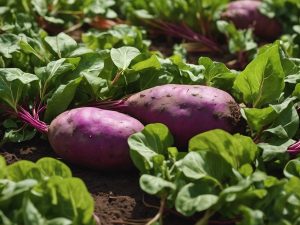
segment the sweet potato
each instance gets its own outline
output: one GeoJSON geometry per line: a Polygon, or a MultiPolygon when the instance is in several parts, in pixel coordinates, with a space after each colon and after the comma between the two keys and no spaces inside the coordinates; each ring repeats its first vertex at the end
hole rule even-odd
{"type": "Polygon", "coordinates": [[[195,135],[213,129],[222,129],[230,132],[234,131],[236,125],[240,119],[240,111],[239,106],[229,94],[219,89],[211,87],[198,85],[185,85],[169,84],[151,88],[132,95],[119,101],[105,102],[100,102],[97,106],[101,108],[116,110],[130,115],[136,118],[140,121],[145,124],[158,122],[167,125],[174,136],[175,141],[178,147],[182,148],[187,146],[188,140],[195,135]]]}
{"type": "Polygon", "coordinates": [[[104,169],[108,170],[121,169],[126,169],[132,165],[129,154],[129,147],[127,143],[127,140],[130,135],[143,129],[143,125],[137,120],[127,115],[118,112],[88,107],[83,107],[70,110],[63,113],[56,117],[51,123],[48,129],[48,135],[49,141],[54,150],[59,156],[68,161],[75,164],[96,169],[104,169]]]}
{"type": "Polygon", "coordinates": [[[269,41],[276,39],[280,35],[282,27],[280,23],[274,18],[270,18],[264,15],[259,11],[259,7],[261,6],[262,2],[258,1],[244,0],[237,0],[239,1],[234,1],[228,4],[226,11],[222,14],[222,18],[233,22],[238,29],[254,28],[253,29],[256,36],[269,41]]]}

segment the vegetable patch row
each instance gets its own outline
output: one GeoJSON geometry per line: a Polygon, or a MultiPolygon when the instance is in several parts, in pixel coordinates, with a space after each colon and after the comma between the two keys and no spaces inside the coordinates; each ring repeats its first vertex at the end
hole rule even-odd
{"type": "MultiPolygon", "coordinates": [[[[48,139],[54,151],[67,162],[96,169],[101,173],[118,169],[131,169],[134,165],[140,172],[140,186],[143,191],[160,199],[160,205],[157,215],[145,223],[162,225],[165,208],[187,217],[196,225],[215,224],[279,225],[300,224],[300,159],[296,157],[300,151],[299,113],[300,101],[300,61],[297,51],[297,11],[299,3],[291,1],[236,1],[227,6],[227,11],[222,14],[223,19],[234,21],[217,20],[207,12],[218,14],[226,2],[199,3],[197,8],[202,14],[200,29],[194,24],[196,13],[190,13],[189,6],[197,1],[180,1],[176,4],[142,1],[131,1],[126,2],[106,1],[106,5],[95,1],[72,4],[60,1],[47,5],[45,1],[24,1],[19,5],[10,0],[1,7],[0,62],[0,92],[1,144],[27,141],[37,136],[48,139]],[[254,59],[239,71],[230,69],[224,64],[202,56],[196,64],[187,63],[181,48],[170,57],[164,57],[159,51],[151,51],[143,29],[107,18],[115,18],[119,10],[134,24],[144,23],[151,27],[161,27],[173,35],[188,33],[221,55],[225,51],[211,38],[213,33],[207,26],[210,22],[227,37],[229,51],[242,57],[245,49],[254,59]],[[281,39],[258,48],[252,37],[252,30],[258,38],[261,34],[261,27],[257,24],[249,30],[240,30],[236,28],[249,28],[249,24],[239,24],[235,19],[235,15],[243,15],[246,23],[249,16],[273,25],[275,33],[287,32],[281,39]],[[82,42],[75,40],[69,33],[75,28],[87,26],[109,26],[109,22],[114,24],[107,31],[91,30],[82,34],[82,42]],[[282,5],[291,7],[290,16],[286,25],[281,22],[285,15],[282,5]],[[173,18],[177,13],[188,23],[175,26],[173,18]],[[277,12],[275,21],[262,16],[262,12],[272,17],[272,13],[277,12]],[[58,35],[49,35],[42,27],[50,33],[58,31],[58,35]],[[56,26],[66,20],[66,25],[56,26]],[[122,10],[113,7],[122,5],[122,10]],[[290,24],[294,31],[288,30],[290,24]],[[66,32],[60,31],[63,26],[66,32]]],[[[44,158],[35,163],[23,161],[7,166],[0,157],[0,223],[6,225],[22,224],[94,224],[98,222],[93,215],[93,202],[82,181],[72,177],[69,167],[51,158],[44,158]]],[[[272,40],[278,37],[270,35],[261,39],[272,40]]]]}

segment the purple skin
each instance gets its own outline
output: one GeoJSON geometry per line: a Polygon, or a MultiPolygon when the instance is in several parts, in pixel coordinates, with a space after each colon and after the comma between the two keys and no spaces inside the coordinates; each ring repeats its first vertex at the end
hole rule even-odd
{"type": "Polygon", "coordinates": [[[296,155],[300,153],[300,141],[296,142],[293,144],[289,146],[287,152],[291,154],[292,155],[296,155]]]}
{"type": "Polygon", "coordinates": [[[280,34],[282,29],[280,23],[276,19],[272,19],[260,13],[259,10],[261,3],[260,1],[242,0],[238,0],[240,1],[235,1],[228,4],[227,10],[222,14],[222,18],[228,20],[232,21],[238,29],[244,29],[248,28],[253,27],[254,33],[256,36],[266,40],[275,40],[280,34]]]}
{"type": "Polygon", "coordinates": [[[126,113],[136,118],[144,124],[153,123],[162,123],[167,125],[174,137],[177,147],[186,149],[189,139],[198,134],[206,131],[219,128],[232,133],[240,118],[240,108],[233,98],[227,93],[221,90],[212,87],[197,85],[186,85],[168,84],[151,88],[135,94],[124,100],[116,102],[99,103],[97,107],[117,110],[126,113]]]}
{"type": "Polygon", "coordinates": [[[129,154],[129,147],[127,143],[128,137],[132,134],[141,131],[144,127],[139,121],[127,115],[117,112],[88,107],[77,108],[63,113],[56,117],[49,126],[48,133],[49,142],[54,150],[59,156],[68,161],[75,164],[95,169],[108,170],[118,170],[131,168],[132,164],[129,154]]]}

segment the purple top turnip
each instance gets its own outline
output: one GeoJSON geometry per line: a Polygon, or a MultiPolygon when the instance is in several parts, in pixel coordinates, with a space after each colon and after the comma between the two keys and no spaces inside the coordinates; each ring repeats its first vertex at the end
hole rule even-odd
{"type": "Polygon", "coordinates": [[[266,40],[274,40],[280,35],[281,31],[281,25],[276,19],[268,17],[259,12],[259,7],[263,4],[259,1],[243,0],[238,0],[228,4],[227,9],[222,15],[222,18],[233,22],[235,26],[239,29],[253,28],[254,32],[256,36],[266,40]]]}

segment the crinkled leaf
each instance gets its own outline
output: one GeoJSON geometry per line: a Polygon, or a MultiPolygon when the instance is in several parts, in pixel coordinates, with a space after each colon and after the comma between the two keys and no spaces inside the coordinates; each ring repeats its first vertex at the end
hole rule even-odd
{"type": "Polygon", "coordinates": [[[34,168],[36,168],[36,164],[30,161],[22,160],[8,166],[7,169],[7,177],[12,180],[17,182],[28,178],[28,172],[34,168]]]}
{"type": "Polygon", "coordinates": [[[55,176],[59,176],[65,178],[72,177],[72,173],[70,169],[63,163],[62,162],[52,158],[48,157],[43,157],[45,158],[40,159],[36,162],[36,166],[40,169],[43,175],[49,177],[55,176]]]}

